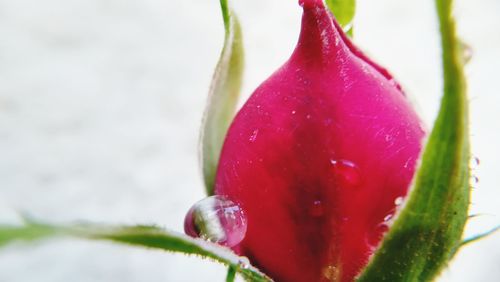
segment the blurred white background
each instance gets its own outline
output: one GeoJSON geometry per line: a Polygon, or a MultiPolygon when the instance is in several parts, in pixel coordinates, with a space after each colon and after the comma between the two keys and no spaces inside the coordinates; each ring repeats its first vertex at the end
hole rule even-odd
{"type": "MultiPolygon", "coordinates": [[[[16,211],[26,212],[37,218],[57,222],[85,220],[107,223],[156,223],[181,232],[185,210],[204,196],[197,158],[198,131],[209,82],[223,42],[223,28],[218,1],[172,0],[0,0],[0,223],[19,222],[16,211]]],[[[225,269],[221,266],[194,258],[109,244],[66,239],[35,245],[12,245],[0,250],[0,281],[79,282],[94,281],[224,281],[225,269]]],[[[472,46],[474,57],[467,67],[469,80],[473,150],[482,162],[475,172],[480,180],[474,186],[472,212],[486,214],[471,223],[466,230],[468,235],[488,230],[500,221],[500,193],[498,187],[500,151],[499,95],[498,90],[500,62],[500,2],[496,0],[458,1],[456,12],[461,36],[472,46]]],[[[355,26],[355,40],[367,53],[392,71],[413,97],[425,120],[431,125],[436,114],[441,92],[438,37],[433,1],[359,0],[355,26]]],[[[247,57],[244,91],[246,96],[288,58],[297,40],[301,12],[296,0],[234,0],[234,6],[242,21],[247,57]]],[[[470,246],[459,253],[438,281],[500,281],[500,236],[496,235],[470,246]]]]}

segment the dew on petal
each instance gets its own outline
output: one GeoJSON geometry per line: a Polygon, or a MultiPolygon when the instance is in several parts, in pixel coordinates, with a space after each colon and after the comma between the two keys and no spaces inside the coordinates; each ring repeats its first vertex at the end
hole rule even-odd
{"type": "Polygon", "coordinates": [[[255,142],[257,138],[257,136],[259,132],[259,131],[260,130],[256,129],[251,133],[253,134],[249,137],[249,141],[251,142],[255,142]]]}
{"type": "Polygon", "coordinates": [[[394,204],[397,206],[400,206],[403,202],[404,201],[403,197],[398,197],[394,200],[394,204]]]}
{"type": "Polygon", "coordinates": [[[245,214],[239,205],[222,196],[210,196],[194,204],[186,215],[184,223],[184,230],[187,235],[194,237],[199,237],[208,241],[231,247],[240,243],[244,238],[247,228],[247,220],[245,214]]]}
{"type": "Polygon", "coordinates": [[[361,176],[358,169],[357,165],[350,161],[346,160],[331,160],[331,165],[332,163],[335,179],[341,186],[346,187],[355,187],[361,184],[361,176]]]}
{"type": "Polygon", "coordinates": [[[393,217],[393,214],[392,213],[387,215],[384,217],[384,222],[386,222],[386,223],[390,221],[393,217]]]}
{"type": "Polygon", "coordinates": [[[319,217],[323,215],[324,215],[325,209],[323,203],[319,200],[315,200],[310,204],[308,212],[311,216],[315,217],[319,217]]]}

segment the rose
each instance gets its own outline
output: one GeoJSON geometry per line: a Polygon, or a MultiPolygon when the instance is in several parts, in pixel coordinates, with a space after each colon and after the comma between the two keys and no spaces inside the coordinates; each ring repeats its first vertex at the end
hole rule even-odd
{"type": "Polygon", "coordinates": [[[391,219],[408,190],[421,149],[424,132],[419,119],[405,97],[399,85],[387,71],[369,59],[352,44],[320,1],[301,1],[304,11],[300,39],[290,59],[255,91],[236,116],[227,134],[220,158],[215,184],[215,193],[226,197],[241,206],[247,215],[248,229],[242,242],[233,248],[239,253],[249,257],[251,262],[278,281],[351,281],[364,267],[390,225],[391,219]]]}

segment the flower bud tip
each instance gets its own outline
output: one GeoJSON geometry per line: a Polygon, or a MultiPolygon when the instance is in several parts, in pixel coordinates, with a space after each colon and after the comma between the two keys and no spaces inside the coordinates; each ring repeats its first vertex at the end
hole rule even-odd
{"type": "Polygon", "coordinates": [[[320,0],[299,0],[299,5],[305,8],[309,8],[317,6],[321,6],[322,5],[322,1],[320,0]]]}

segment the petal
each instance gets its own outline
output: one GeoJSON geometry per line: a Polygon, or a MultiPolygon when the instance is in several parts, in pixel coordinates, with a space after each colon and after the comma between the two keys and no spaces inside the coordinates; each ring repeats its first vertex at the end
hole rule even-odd
{"type": "Polygon", "coordinates": [[[236,249],[277,281],[351,281],[365,265],[387,228],[384,220],[397,209],[398,198],[405,196],[414,171],[424,133],[419,119],[390,75],[383,69],[369,60],[350,43],[319,0],[304,5],[301,34],[296,48],[290,59],[256,90],[239,112],[228,131],[217,171],[215,193],[226,196],[241,205],[247,214],[248,228],[246,237],[236,249]]]}

